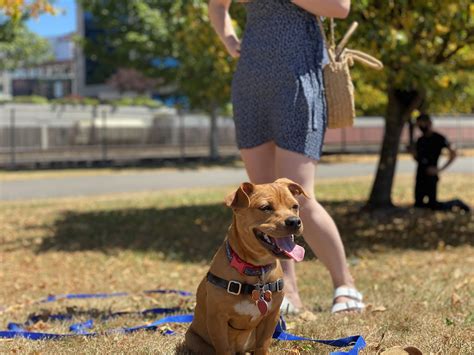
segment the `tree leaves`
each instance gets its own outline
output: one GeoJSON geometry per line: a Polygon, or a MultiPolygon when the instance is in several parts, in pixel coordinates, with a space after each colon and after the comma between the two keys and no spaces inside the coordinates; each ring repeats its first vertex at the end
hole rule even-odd
{"type": "Polygon", "coordinates": [[[83,44],[86,56],[100,64],[95,81],[105,81],[116,71],[118,67],[133,68],[151,77],[173,77],[173,70],[165,70],[153,64],[156,59],[168,57],[171,55],[169,43],[172,39],[169,31],[167,19],[167,11],[170,1],[146,0],[135,1],[89,0],[81,0],[80,2],[86,14],[87,29],[88,33],[83,44]]]}
{"type": "Polygon", "coordinates": [[[206,1],[183,2],[177,1],[172,10],[173,18],[178,20],[172,21],[173,34],[176,39],[173,43],[174,52],[180,64],[176,79],[179,87],[183,94],[189,98],[192,107],[211,112],[214,107],[224,108],[230,99],[230,85],[236,62],[227,54],[226,50],[215,33],[209,21],[206,1]]]}
{"type": "Polygon", "coordinates": [[[48,0],[36,0],[32,1],[20,0],[0,0],[0,12],[4,13],[8,17],[15,22],[19,22],[22,18],[31,16],[36,17],[43,13],[47,13],[54,14],[55,10],[54,9],[48,0]]]}
{"type": "Polygon", "coordinates": [[[49,42],[45,39],[29,31],[23,23],[13,28],[12,38],[8,41],[0,41],[0,71],[7,70],[12,70],[21,67],[27,67],[44,62],[45,61],[53,57],[49,42]]]}
{"type": "Polygon", "coordinates": [[[384,90],[382,81],[387,81],[396,90],[422,90],[427,92],[427,102],[434,101],[434,106],[441,110],[458,110],[460,106],[446,104],[446,93],[450,91],[449,99],[454,99],[460,95],[465,96],[456,102],[462,102],[461,108],[462,112],[470,112],[473,108],[474,96],[471,96],[473,81],[466,78],[473,74],[472,59],[474,55],[474,28],[472,2],[464,0],[460,1],[448,0],[435,2],[415,1],[393,1],[382,7],[378,1],[354,2],[348,22],[340,25],[340,34],[354,19],[360,23],[357,34],[353,37],[354,47],[361,47],[381,58],[385,66],[384,77],[373,78],[364,76],[363,80],[380,90],[384,90]],[[441,89],[442,95],[437,95],[436,91],[441,89]],[[460,67],[464,67],[463,73],[459,72],[460,67]]]}

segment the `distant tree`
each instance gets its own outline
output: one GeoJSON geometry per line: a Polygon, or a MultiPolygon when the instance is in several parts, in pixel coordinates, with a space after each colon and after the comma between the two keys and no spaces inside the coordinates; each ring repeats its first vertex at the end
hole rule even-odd
{"type": "Polygon", "coordinates": [[[134,69],[142,73],[147,77],[156,78],[167,77],[170,81],[176,74],[168,68],[164,68],[157,59],[171,56],[170,32],[168,26],[169,9],[174,2],[171,0],[78,0],[85,12],[91,14],[87,24],[94,30],[94,36],[79,41],[83,48],[86,56],[89,60],[96,61],[98,65],[97,73],[93,73],[96,81],[104,82],[120,68],[134,69]]]}
{"type": "Polygon", "coordinates": [[[55,10],[51,4],[51,1],[45,0],[33,0],[29,1],[25,0],[0,0],[0,13],[2,13],[14,21],[19,21],[27,17],[36,17],[43,13],[48,13],[53,14],[55,10]]]}
{"type": "MultiPolygon", "coordinates": [[[[182,0],[175,3],[171,10],[171,17],[173,33],[173,54],[179,62],[176,79],[180,92],[189,99],[191,107],[203,110],[209,114],[211,122],[210,139],[210,158],[215,159],[219,157],[218,146],[218,136],[217,121],[218,113],[224,111],[230,100],[231,82],[233,73],[235,69],[236,61],[230,57],[209,22],[207,1],[188,1],[182,0]]],[[[236,18],[241,19],[243,14],[239,11],[241,7],[233,8],[236,18]]],[[[236,21],[234,25],[239,28],[236,21]]]]}
{"type": "MultiPolygon", "coordinates": [[[[105,69],[102,73],[106,73],[108,68],[129,67],[140,71],[148,77],[165,79],[167,83],[172,83],[177,89],[177,93],[187,97],[191,108],[202,110],[209,114],[211,122],[210,147],[210,157],[214,159],[219,156],[218,148],[217,119],[220,110],[225,109],[230,100],[230,85],[235,63],[229,56],[212,29],[208,17],[206,0],[125,0],[121,1],[109,0],[79,0],[85,10],[93,14],[93,20],[97,30],[95,38],[84,43],[84,48],[87,56],[101,62],[105,69]],[[166,65],[165,58],[176,58],[178,65],[170,67],[166,65]]],[[[240,6],[235,9],[241,18],[239,11],[240,6]]]]}
{"type": "Polygon", "coordinates": [[[22,67],[30,67],[52,58],[52,53],[49,42],[45,39],[29,31],[24,24],[24,20],[31,17],[36,17],[43,13],[54,13],[54,9],[48,1],[44,0],[29,1],[21,0],[0,0],[0,72],[6,70],[13,70],[22,67]]]}
{"type": "Polygon", "coordinates": [[[374,89],[385,91],[387,99],[385,118],[385,131],[376,175],[367,205],[371,208],[384,208],[393,206],[391,195],[401,133],[404,125],[411,117],[414,110],[426,108],[431,102],[440,102],[443,94],[446,101],[454,97],[464,97],[464,104],[474,88],[465,79],[472,78],[474,58],[474,5],[469,0],[449,0],[437,1],[409,0],[392,1],[362,0],[353,2],[350,16],[346,25],[355,20],[361,24],[351,42],[351,46],[371,52],[382,59],[385,66],[383,74],[364,71],[364,80],[371,83],[374,89]]]}
{"type": "Polygon", "coordinates": [[[24,24],[20,24],[15,26],[13,34],[10,41],[0,41],[0,71],[7,70],[13,70],[17,68],[21,68],[30,67],[41,63],[53,58],[52,51],[49,42],[45,39],[28,30],[24,24]]]}
{"type": "Polygon", "coordinates": [[[27,18],[36,17],[43,13],[55,14],[55,10],[50,3],[53,1],[41,0],[34,0],[30,1],[22,0],[0,0],[0,42],[4,42],[13,41],[13,37],[17,32],[17,26],[20,26],[27,18]]]}
{"type": "Polygon", "coordinates": [[[131,91],[137,92],[143,94],[151,90],[155,89],[158,84],[161,80],[146,77],[144,74],[135,69],[131,68],[120,68],[117,72],[108,79],[107,84],[118,90],[122,95],[124,92],[131,91]]]}

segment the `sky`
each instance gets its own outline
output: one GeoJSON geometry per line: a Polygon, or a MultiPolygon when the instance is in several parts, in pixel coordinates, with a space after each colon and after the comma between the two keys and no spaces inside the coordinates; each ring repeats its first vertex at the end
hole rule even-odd
{"type": "Polygon", "coordinates": [[[76,12],[75,0],[57,0],[53,2],[55,7],[59,10],[57,16],[47,15],[43,15],[35,19],[31,19],[27,21],[27,25],[30,30],[44,37],[48,37],[66,34],[76,31],[76,23],[75,10],[76,12]]]}

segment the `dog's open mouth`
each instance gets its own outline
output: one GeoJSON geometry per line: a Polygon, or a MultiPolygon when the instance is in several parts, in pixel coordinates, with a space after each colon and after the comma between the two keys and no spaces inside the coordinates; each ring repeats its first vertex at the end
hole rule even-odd
{"type": "Polygon", "coordinates": [[[257,229],[254,229],[254,233],[256,237],[262,244],[266,248],[270,251],[276,256],[280,258],[293,259],[298,262],[303,260],[305,252],[305,249],[294,242],[294,236],[292,235],[284,237],[272,237],[257,229]]]}

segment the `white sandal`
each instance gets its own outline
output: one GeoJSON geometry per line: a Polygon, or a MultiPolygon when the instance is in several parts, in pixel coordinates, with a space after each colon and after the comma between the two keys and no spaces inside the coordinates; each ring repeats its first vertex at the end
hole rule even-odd
{"type": "Polygon", "coordinates": [[[301,311],[300,309],[295,307],[287,297],[284,297],[280,307],[280,313],[283,315],[295,315],[300,313],[301,311]]]}
{"type": "Polygon", "coordinates": [[[363,298],[362,294],[354,288],[343,286],[336,288],[334,293],[333,302],[339,297],[347,297],[352,300],[345,302],[334,303],[330,312],[335,313],[346,311],[361,311],[365,308],[365,304],[362,302],[363,298]]]}

